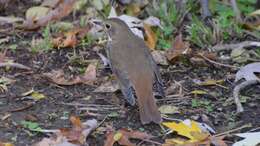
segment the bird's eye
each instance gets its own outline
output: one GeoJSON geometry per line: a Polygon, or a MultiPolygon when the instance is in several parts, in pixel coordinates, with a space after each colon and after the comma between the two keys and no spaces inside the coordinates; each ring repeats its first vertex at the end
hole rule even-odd
{"type": "Polygon", "coordinates": [[[111,27],[111,25],[109,24],[105,24],[106,29],[110,29],[111,27]]]}

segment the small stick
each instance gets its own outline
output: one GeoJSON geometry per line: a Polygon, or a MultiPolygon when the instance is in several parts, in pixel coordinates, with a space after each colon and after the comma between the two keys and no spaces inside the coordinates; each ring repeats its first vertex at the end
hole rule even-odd
{"type": "Polygon", "coordinates": [[[245,41],[240,43],[234,44],[225,44],[213,46],[211,49],[212,51],[216,51],[218,52],[226,50],[231,50],[241,48],[253,46],[260,47],[260,42],[254,41],[245,41]]]}
{"type": "Polygon", "coordinates": [[[26,70],[31,70],[31,68],[21,64],[17,63],[11,63],[5,62],[7,63],[0,63],[0,67],[12,67],[26,70]]]}
{"type": "Polygon", "coordinates": [[[14,109],[9,110],[8,112],[17,112],[25,110],[32,107],[33,105],[33,103],[28,103],[26,106],[14,109]]]}
{"type": "Polygon", "coordinates": [[[226,131],[225,132],[214,135],[215,137],[219,137],[220,136],[229,134],[242,129],[252,127],[252,125],[251,124],[248,124],[244,125],[240,127],[226,131]]]}
{"type": "Polygon", "coordinates": [[[165,116],[162,116],[162,118],[166,120],[175,121],[181,122],[184,121],[179,119],[173,118],[169,118],[165,116]]]}
{"type": "Polygon", "coordinates": [[[137,146],[139,146],[144,142],[146,142],[154,144],[161,146],[163,144],[149,139],[142,139],[142,143],[141,141],[137,146]]]}
{"type": "Polygon", "coordinates": [[[61,102],[63,103],[56,103],[58,104],[72,106],[76,106],[89,107],[113,107],[116,105],[105,105],[91,104],[87,104],[73,103],[67,103],[61,102]]]}
{"type": "Polygon", "coordinates": [[[216,65],[225,67],[238,69],[238,67],[226,64],[223,64],[212,60],[206,57],[200,53],[198,55],[200,56],[207,61],[213,64],[217,64],[216,65]]]}

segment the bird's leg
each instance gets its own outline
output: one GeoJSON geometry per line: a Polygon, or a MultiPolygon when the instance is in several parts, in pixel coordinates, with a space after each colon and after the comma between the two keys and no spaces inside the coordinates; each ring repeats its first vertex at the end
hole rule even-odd
{"type": "Polygon", "coordinates": [[[207,17],[211,17],[212,15],[209,9],[209,5],[208,0],[200,0],[200,3],[202,11],[202,15],[204,19],[207,17]]]}
{"type": "Polygon", "coordinates": [[[208,0],[200,0],[200,3],[202,11],[202,17],[205,23],[210,26],[211,24],[211,19],[212,15],[209,9],[209,4],[208,0]]]}
{"type": "Polygon", "coordinates": [[[241,14],[239,8],[238,8],[236,0],[230,0],[231,5],[236,16],[236,21],[240,23],[244,22],[243,21],[241,17],[241,14]]]}

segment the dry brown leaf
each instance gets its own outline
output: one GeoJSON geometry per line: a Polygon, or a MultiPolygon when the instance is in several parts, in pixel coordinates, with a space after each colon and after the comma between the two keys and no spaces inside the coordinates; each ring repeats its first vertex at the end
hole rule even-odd
{"type": "Polygon", "coordinates": [[[59,85],[73,85],[79,83],[78,80],[74,79],[66,79],[63,70],[54,70],[52,71],[48,73],[46,73],[42,74],[53,82],[59,85]]]}
{"type": "Polygon", "coordinates": [[[146,133],[138,131],[133,130],[133,131],[126,129],[121,129],[119,130],[115,132],[116,131],[110,131],[107,135],[107,139],[106,137],[105,145],[103,146],[112,146],[115,145],[113,144],[117,142],[121,145],[134,146],[136,145],[129,140],[132,139],[140,139],[138,140],[150,139],[152,136],[146,133]]]}
{"type": "Polygon", "coordinates": [[[104,83],[103,83],[92,92],[103,93],[113,93],[120,89],[119,86],[120,85],[116,82],[112,81],[108,81],[104,83]]]}
{"type": "Polygon", "coordinates": [[[151,26],[145,23],[144,24],[145,38],[145,42],[148,47],[152,50],[154,50],[156,46],[157,41],[157,37],[156,35],[151,28],[151,26]]]}
{"type": "Polygon", "coordinates": [[[34,145],[35,146],[78,146],[85,145],[86,143],[86,137],[89,135],[90,131],[91,131],[97,127],[97,122],[95,119],[89,120],[83,123],[82,123],[78,117],[71,116],[70,119],[70,120],[72,124],[72,128],[62,128],[56,132],[55,131],[55,135],[49,138],[45,138],[43,139],[39,142],[34,145]]]}
{"type": "Polygon", "coordinates": [[[73,126],[71,129],[65,128],[61,128],[60,130],[63,136],[65,136],[68,140],[69,142],[83,144],[85,143],[85,137],[82,133],[83,129],[83,126],[79,118],[74,116],[72,116],[71,115],[70,120],[73,126]]]}
{"type": "Polygon", "coordinates": [[[47,25],[49,22],[53,21],[57,21],[71,13],[72,9],[73,11],[73,6],[76,1],[77,0],[61,0],[56,7],[48,12],[47,15],[41,17],[36,19],[34,18],[29,18],[26,20],[24,22],[21,27],[22,28],[28,30],[34,30],[47,25]]]}
{"type": "Polygon", "coordinates": [[[173,43],[172,48],[167,50],[166,52],[166,56],[169,61],[173,63],[174,61],[175,63],[176,59],[177,61],[180,56],[187,55],[191,54],[192,50],[189,48],[189,44],[188,43],[183,41],[182,38],[182,34],[179,34],[175,39],[173,43]]]}
{"type": "Polygon", "coordinates": [[[165,56],[165,52],[163,52],[165,51],[155,50],[151,52],[153,58],[157,64],[164,65],[169,65],[166,57],[165,56]]]}
{"type": "Polygon", "coordinates": [[[80,78],[82,82],[82,83],[87,84],[93,84],[94,80],[95,82],[97,78],[96,77],[96,73],[97,75],[96,71],[97,63],[92,63],[91,65],[90,63],[86,70],[83,76],[80,76],[80,78]]]}
{"type": "Polygon", "coordinates": [[[71,85],[83,83],[84,84],[90,84],[92,85],[95,80],[96,82],[96,68],[97,64],[95,63],[91,64],[90,63],[86,70],[84,74],[83,75],[79,75],[73,78],[67,79],[66,80],[65,75],[63,71],[61,70],[54,70],[48,73],[46,73],[42,74],[53,82],[59,85],[71,85]]]}
{"type": "MultiPolygon", "coordinates": [[[[175,145],[184,146],[202,146],[200,145],[207,146],[212,146],[210,145],[219,146],[227,146],[226,142],[222,139],[224,139],[224,136],[217,137],[213,136],[209,136],[207,139],[196,142],[181,144],[179,144],[175,143],[173,139],[166,139],[164,144],[161,146],[177,146],[175,145]]],[[[180,138],[175,138],[181,140],[183,139],[180,138]]]]}
{"type": "Polygon", "coordinates": [[[58,47],[72,47],[72,48],[76,47],[77,41],[76,34],[74,32],[70,32],[65,35],[66,37],[64,41],[63,41],[61,46],[58,47]]]}
{"type": "Polygon", "coordinates": [[[85,35],[86,37],[86,35],[89,31],[90,30],[90,26],[86,26],[85,28],[74,28],[70,31],[57,37],[52,39],[52,43],[55,48],[61,48],[72,47],[72,48],[76,47],[76,46],[85,35]]]}

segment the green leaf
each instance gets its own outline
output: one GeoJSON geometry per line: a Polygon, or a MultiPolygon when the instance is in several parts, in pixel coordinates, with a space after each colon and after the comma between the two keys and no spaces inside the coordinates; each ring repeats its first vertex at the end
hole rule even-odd
{"type": "Polygon", "coordinates": [[[39,124],[35,122],[27,121],[21,121],[21,125],[25,128],[29,129],[31,131],[41,132],[43,130],[40,126],[39,128],[39,124]]]}

